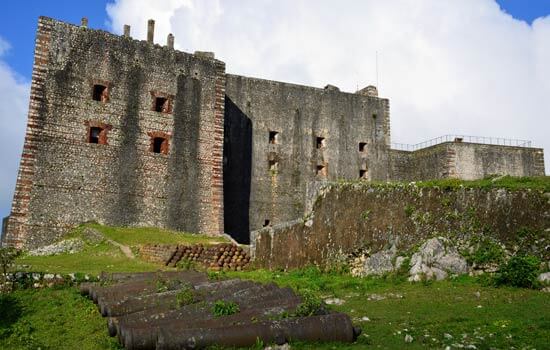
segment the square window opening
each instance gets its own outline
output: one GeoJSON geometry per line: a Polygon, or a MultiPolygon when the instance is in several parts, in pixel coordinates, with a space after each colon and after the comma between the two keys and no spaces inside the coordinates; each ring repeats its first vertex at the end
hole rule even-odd
{"type": "Polygon", "coordinates": [[[316,170],[316,175],[321,176],[325,176],[327,175],[326,166],[322,165],[317,165],[316,170]]]}
{"type": "Polygon", "coordinates": [[[267,227],[271,226],[271,223],[269,219],[265,219],[264,222],[263,227],[267,227]]]}
{"type": "Polygon", "coordinates": [[[100,142],[101,134],[103,131],[104,130],[100,127],[91,127],[89,133],[89,137],[88,142],[90,143],[99,144],[100,142]]]}
{"type": "Polygon", "coordinates": [[[361,169],[359,172],[359,178],[362,179],[366,179],[367,177],[367,170],[365,169],[361,169]]]}
{"type": "Polygon", "coordinates": [[[155,100],[154,110],[157,112],[169,113],[168,112],[168,105],[169,105],[168,101],[169,101],[167,98],[163,97],[156,97],[155,100]]]}
{"type": "Polygon", "coordinates": [[[107,102],[108,98],[108,91],[106,86],[98,84],[97,84],[93,86],[93,100],[103,102],[107,102]]]}
{"type": "Polygon", "coordinates": [[[323,137],[316,137],[316,147],[317,149],[321,149],[325,147],[325,138],[323,137]]]}
{"type": "Polygon", "coordinates": [[[359,145],[359,152],[366,152],[367,143],[365,142],[360,142],[359,145]]]}
{"type": "Polygon", "coordinates": [[[375,121],[377,118],[377,114],[372,114],[372,117],[375,121]]]}
{"type": "Polygon", "coordinates": [[[269,131],[269,143],[272,144],[278,144],[279,142],[279,132],[273,131],[269,131]]]}
{"type": "Polygon", "coordinates": [[[159,137],[155,137],[153,140],[153,146],[152,151],[155,153],[162,153],[166,154],[167,153],[166,151],[167,141],[165,138],[159,137]]]}

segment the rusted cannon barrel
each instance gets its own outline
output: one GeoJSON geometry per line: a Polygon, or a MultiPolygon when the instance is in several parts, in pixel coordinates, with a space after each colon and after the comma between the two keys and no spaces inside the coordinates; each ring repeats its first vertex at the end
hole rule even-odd
{"type": "Polygon", "coordinates": [[[296,298],[283,301],[279,300],[277,306],[249,308],[233,315],[219,317],[215,317],[211,312],[199,316],[201,317],[172,320],[164,320],[150,324],[137,324],[132,327],[125,330],[123,340],[120,342],[128,349],[139,350],[154,349],[161,329],[168,332],[178,332],[184,329],[211,328],[216,328],[232,324],[249,324],[253,322],[265,321],[284,312],[294,311],[301,301],[296,298]]]}
{"type": "Polygon", "coordinates": [[[184,277],[191,274],[197,275],[201,273],[194,271],[162,271],[158,271],[150,272],[128,273],[108,273],[102,272],[99,277],[101,282],[111,282],[115,283],[127,281],[131,280],[133,281],[149,279],[162,278],[177,278],[184,277]]]}
{"type": "Polygon", "coordinates": [[[113,300],[118,299],[122,296],[127,295],[140,295],[138,290],[143,290],[143,294],[158,289],[160,284],[162,287],[166,287],[168,290],[176,288],[186,283],[193,285],[201,285],[209,281],[208,280],[207,275],[195,272],[187,271],[178,273],[178,275],[168,276],[160,275],[156,278],[150,279],[139,279],[135,281],[130,281],[109,286],[101,286],[91,287],[89,293],[93,301],[97,302],[100,297],[105,298],[105,300],[113,300]]]}
{"type": "Polygon", "coordinates": [[[111,286],[98,286],[90,288],[90,298],[97,304],[101,299],[106,300],[113,298],[113,300],[117,298],[119,294],[125,293],[128,295],[139,295],[141,291],[145,292],[151,290],[156,286],[152,280],[141,280],[137,281],[127,282],[111,286]]]}
{"type": "MultiPolygon", "coordinates": [[[[134,327],[138,325],[155,324],[169,324],[175,320],[188,319],[199,319],[203,317],[209,318],[215,300],[220,300],[221,296],[210,298],[209,302],[198,304],[193,304],[174,310],[158,313],[157,312],[147,313],[146,311],[134,314],[131,314],[121,318],[110,318],[108,324],[109,334],[113,336],[118,334],[119,340],[124,341],[126,329],[134,327]]],[[[262,307],[275,307],[278,305],[286,305],[286,303],[300,303],[301,299],[293,293],[291,289],[274,289],[268,290],[269,286],[262,286],[266,290],[262,291],[257,289],[257,298],[251,298],[246,295],[226,295],[222,300],[229,302],[234,302],[238,304],[242,312],[251,309],[262,307]]]]}
{"type": "MultiPolygon", "coordinates": [[[[265,343],[273,343],[282,344],[291,340],[296,341],[320,341],[353,342],[361,331],[353,327],[349,316],[339,313],[275,321],[266,321],[255,323],[206,328],[185,329],[176,331],[160,329],[156,346],[156,350],[166,350],[192,348],[203,348],[214,345],[232,347],[248,347],[254,345],[259,340],[265,343]]],[[[132,349],[131,344],[127,344],[126,349],[132,349]]]]}
{"type": "MultiPolygon", "coordinates": [[[[126,299],[120,302],[110,303],[103,303],[100,307],[101,314],[104,316],[119,316],[145,310],[158,306],[177,307],[177,295],[182,289],[176,289],[167,292],[150,294],[126,299]]],[[[210,297],[217,288],[223,287],[229,291],[250,287],[254,283],[249,281],[235,280],[227,280],[226,282],[233,282],[224,284],[218,283],[214,283],[208,286],[201,285],[200,289],[192,289],[194,297],[198,302],[210,297]]]]}
{"type": "Polygon", "coordinates": [[[175,308],[171,305],[163,307],[159,306],[149,309],[125,315],[118,318],[110,318],[108,322],[109,333],[112,337],[117,334],[120,328],[138,323],[150,322],[162,319],[178,319],[190,317],[197,317],[196,315],[210,311],[214,301],[221,300],[242,304],[244,308],[253,306],[257,304],[266,303],[272,300],[281,300],[298,298],[290,288],[278,288],[275,284],[262,285],[256,284],[245,289],[233,291],[227,289],[208,294],[201,300],[196,301],[207,301],[203,308],[199,308],[196,304],[184,306],[180,308],[175,308]]]}
{"type": "Polygon", "coordinates": [[[151,280],[141,281],[123,284],[104,289],[97,290],[93,296],[98,304],[103,303],[107,303],[121,301],[130,297],[136,297],[149,294],[153,294],[162,290],[167,291],[178,289],[181,289],[185,286],[193,287],[196,285],[201,284],[207,281],[206,277],[202,275],[190,276],[185,279],[175,279],[164,281],[151,280]]]}

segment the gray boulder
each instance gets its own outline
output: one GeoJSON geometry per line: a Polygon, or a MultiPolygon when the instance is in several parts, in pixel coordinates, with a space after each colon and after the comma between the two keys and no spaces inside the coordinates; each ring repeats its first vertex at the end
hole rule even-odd
{"type": "Polygon", "coordinates": [[[366,276],[371,275],[382,275],[386,273],[391,272],[394,270],[393,262],[392,261],[396,254],[396,250],[394,246],[391,249],[378,252],[372,255],[365,260],[363,267],[363,271],[362,275],[366,276]]]}
{"type": "Polygon", "coordinates": [[[538,276],[538,280],[544,284],[550,284],[550,272],[544,272],[546,273],[542,273],[538,276]]]}
{"type": "Polygon", "coordinates": [[[458,252],[448,239],[441,237],[438,237],[427,240],[411,258],[411,268],[409,272],[410,276],[409,281],[419,281],[423,278],[441,280],[446,278],[449,273],[456,274],[468,273],[468,266],[466,261],[458,252]]]}

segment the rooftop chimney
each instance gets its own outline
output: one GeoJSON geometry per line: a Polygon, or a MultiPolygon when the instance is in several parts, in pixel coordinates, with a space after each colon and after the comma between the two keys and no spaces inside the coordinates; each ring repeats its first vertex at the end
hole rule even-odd
{"type": "Polygon", "coordinates": [[[174,47],[174,36],[170,33],[169,35],[168,33],[167,42],[167,46],[169,49],[173,49],[174,47]]]}
{"type": "Polygon", "coordinates": [[[123,28],[124,33],[124,37],[130,37],[130,25],[125,24],[123,28]]]}
{"type": "Polygon", "coordinates": [[[147,40],[148,43],[153,44],[154,36],[154,28],[155,22],[153,19],[149,19],[148,21],[147,40]]]}
{"type": "Polygon", "coordinates": [[[81,22],[81,26],[85,28],[88,26],[88,19],[86,17],[82,17],[81,22]]]}

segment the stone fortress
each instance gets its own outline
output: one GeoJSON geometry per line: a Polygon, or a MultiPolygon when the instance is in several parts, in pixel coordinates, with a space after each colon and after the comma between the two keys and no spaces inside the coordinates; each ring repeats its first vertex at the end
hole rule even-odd
{"type": "Polygon", "coordinates": [[[147,41],[131,39],[129,25],[122,36],[88,28],[85,19],[77,26],[40,16],[38,23],[27,128],[11,213],[5,222],[3,239],[6,244],[19,247],[34,247],[54,242],[75,225],[91,220],[110,225],[151,226],[215,235],[227,232],[241,243],[248,243],[251,231],[301,218],[307,210],[320,184],[341,179],[407,181],[443,178],[475,179],[491,174],[522,176],[544,175],[543,151],[523,142],[510,140],[504,145],[458,137],[446,138],[421,146],[400,150],[391,148],[389,100],[378,96],[376,87],[369,86],[354,93],[341,92],[336,86],[317,88],[227,74],[224,63],[208,52],[185,53],[174,49],[174,37],[170,34],[164,47],[153,42],[154,22],[149,20],[147,41]]]}

